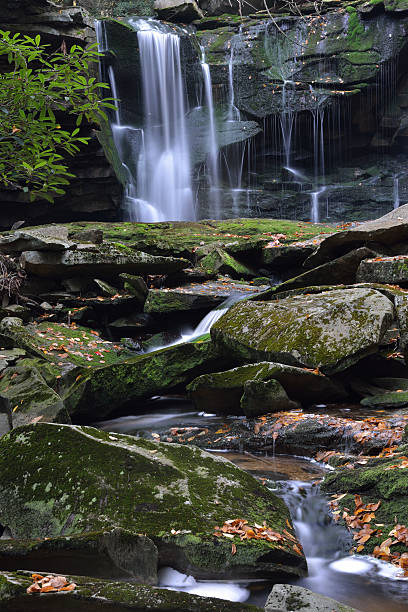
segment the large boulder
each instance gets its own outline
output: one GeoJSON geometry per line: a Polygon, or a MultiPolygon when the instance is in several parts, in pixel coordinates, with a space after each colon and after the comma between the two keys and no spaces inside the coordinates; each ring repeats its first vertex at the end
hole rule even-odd
{"type": "MultiPolygon", "coordinates": [[[[278,363],[262,362],[238,367],[227,371],[202,375],[191,382],[187,388],[198,410],[203,411],[213,410],[219,412],[234,414],[241,414],[243,410],[240,402],[244,392],[245,385],[250,381],[266,382],[272,380],[278,381],[286,391],[290,398],[307,403],[344,400],[347,396],[343,388],[338,384],[321,373],[278,363]]],[[[258,414],[272,411],[269,403],[259,405],[258,414]]],[[[277,407],[279,411],[286,407],[277,407]]],[[[245,389],[248,395],[250,389],[245,389]]]]}
{"type": "MultiPolygon", "coordinates": [[[[98,612],[102,609],[111,610],[118,612],[167,612],[178,610],[189,612],[253,612],[261,610],[255,606],[242,603],[235,603],[211,597],[203,597],[186,593],[160,589],[144,584],[138,584],[126,582],[116,582],[99,579],[73,575],[64,575],[68,583],[77,585],[74,590],[63,593],[49,593],[45,595],[28,594],[27,590],[33,583],[30,572],[0,572],[0,604],[2,612],[22,612],[28,610],[32,612],[53,612],[57,609],[72,612],[98,612]]],[[[49,576],[58,576],[53,573],[49,576]]]]}
{"type": "Polygon", "coordinates": [[[198,448],[155,442],[130,436],[105,432],[88,427],[50,424],[36,424],[17,428],[0,439],[0,522],[16,538],[42,538],[119,528],[148,536],[158,548],[160,565],[170,566],[198,577],[224,579],[274,575],[277,571],[298,576],[304,572],[306,564],[291,525],[289,512],[284,502],[251,476],[224,459],[207,453],[198,448]],[[267,524],[272,530],[270,539],[261,538],[217,537],[215,527],[221,528],[228,519],[246,519],[250,526],[267,524]],[[236,548],[231,555],[232,542],[236,548]]]}
{"type": "Polygon", "coordinates": [[[26,251],[22,253],[21,264],[27,273],[42,277],[61,278],[69,278],[77,276],[84,276],[96,278],[112,278],[121,273],[126,273],[138,275],[143,274],[164,274],[178,271],[189,266],[189,261],[171,257],[154,256],[119,245],[115,246],[100,245],[99,247],[86,247],[82,249],[55,252],[51,251],[26,251]]]}
{"type": "Polygon", "coordinates": [[[376,290],[361,288],[352,288],[329,291],[314,295],[300,295],[271,302],[241,302],[233,307],[212,326],[211,335],[216,345],[232,357],[246,362],[263,361],[274,361],[313,369],[318,368],[325,374],[339,372],[354,364],[363,357],[377,351],[384,334],[392,322],[394,315],[394,308],[391,301],[376,290]]]}

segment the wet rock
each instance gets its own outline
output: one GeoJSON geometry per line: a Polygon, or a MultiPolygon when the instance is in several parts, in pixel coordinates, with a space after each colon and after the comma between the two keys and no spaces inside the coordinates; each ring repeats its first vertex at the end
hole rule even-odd
{"type": "Polygon", "coordinates": [[[77,275],[98,278],[111,278],[116,276],[120,273],[139,274],[164,274],[180,270],[190,265],[186,260],[169,257],[154,256],[138,251],[134,251],[126,247],[117,248],[110,246],[101,246],[93,250],[52,252],[38,251],[24,251],[21,257],[21,264],[27,272],[36,276],[55,278],[69,278],[77,275]]]}
{"type": "Polygon", "coordinates": [[[202,18],[204,16],[201,10],[195,0],[155,0],[154,4],[154,8],[157,12],[160,19],[167,21],[174,22],[189,23],[194,20],[202,18]]]}
{"type": "MultiPolygon", "coordinates": [[[[227,371],[203,375],[192,381],[187,388],[196,406],[199,411],[211,411],[234,414],[242,414],[241,398],[244,392],[244,387],[248,381],[263,381],[276,380],[281,384],[291,399],[307,403],[327,401],[342,401],[348,396],[342,386],[319,373],[277,363],[265,362],[243,366],[227,371]]],[[[270,405],[264,405],[261,401],[257,414],[264,414],[271,411],[270,405]]]]}
{"type": "MultiPolygon", "coordinates": [[[[81,612],[85,609],[89,612],[99,612],[101,606],[113,609],[117,612],[125,612],[129,611],[164,612],[171,610],[182,610],[188,612],[245,612],[255,612],[261,610],[254,606],[241,603],[234,603],[214,598],[209,598],[156,588],[147,585],[123,582],[114,582],[105,580],[74,575],[65,576],[70,583],[74,583],[76,587],[74,591],[63,593],[62,597],[54,593],[49,594],[45,597],[27,594],[26,590],[32,583],[31,572],[20,571],[16,572],[0,572],[0,603],[3,612],[15,612],[29,609],[33,612],[53,612],[62,605],[73,612],[81,612]]],[[[42,568],[36,568],[37,572],[42,568]]]]}
{"type": "Polygon", "coordinates": [[[136,332],[148,328],[151,323],[151,318],[149,314],[143,313],[121,317],[109,323],[109,327],[113,329],[118,331],[123,330],[132,330],[136,332]]]}
{"type": "Polygon", "coordinates": [[[11,234],[0,237],[0,251],[7,253],[16,253],[24,251],[66,251],[64,250],[75,248],[75,244],[68,239],[68,230],[65,226],[57,225],[43,226],[45,227],[20,230],[15,231],[11,234]]]}
{"type": "Polygon", "coordinates": [[[228,274],[235,278],[251,278],[256,276],[256,272],[236,259],[225,251],[219,248],[216,248],[212,250],[204,257],[200,261],[200,266],[211,273],[228,274]]]}
{"type": "Polygon", "coordinates": [[[283,584],[275,584],[269,596],[265,605],[265,612],[291,612],[295,610],[299,612],[358,612],[358,611],[333,599],[317,593],[315,593],[306,588],[295,585],[283,584]]]}
{"type": "Polygon", "coordinates": [[[113,297],[111,296],[117,296],[119,292],[117,288],[114,287],[105,281],[98,279],[93,279],[98,288],[101,293],[101,295],[113,297]]]}
{"type": "Polygon", "coordinates": [[[244,383],[244,392],[240,401],[240,405],[243,413],[248,417],[255,417],[266,413],[277,412],[283,410],[292,410],[300,407],[299,403],[295,402],[289,398],[285,390],[277,380],[272,379],[268,381],[249,380],[244,383]]]}
{"type": "Polygon", "coordinates": [[[42,572],[56,572],[64,574],[75,572],[80,575],[109,579],[130,579],[147,584],[153,585],[157,584],[158,551],[153,542],[146,536],[132,533],[120,528],[110,530],[78,535],[63,536],[46,539],[9,540],[0,538],[0,566],[2,570],[15,571],[22,567],[34,571],[40,568],[42,572]]]}
{"type": "Polygon", "coordinates": [[[342,289],[324,292],[317,295],[301,295],[271,302],[246,301],[235,305],[212,326],[211,335],[217,347],[234,358],[249,362],[256,360],[267,360],[315,369],[319,368],[325,374],[339,372],[354,364],[366,355],[376,352],[385,332],[392,322],[394,316],[393,303],[376,290],[357,288],[348,290],[342,289]]]}
{"type": "Polygon", "coordinates": [[[0,522],[10,530],[13,537],[22,538],[52,537],[121,528],[136,534],[141,533],[152,539],[159,551],[159,565],[168,565],[180,571],[187,571],[196,577],[224,579],[273,575],[277,571],[292,575],[302,574],[305,569],[304,555],[293,552],[293,540],[284,540],[279,544],[262,540],[236,540],[236,554],[231,555],[231,540],[214,536],[214,526],[223,524],[229,517],[244,517],[251,523],[265,521],[274,530],[280,532],[291,523],[285,503],[251,476],[224,459],[213,456],[197,448],[155,442],[130,436],[105,432],[88,427],[50,424],[36,424],[16,429],[0,438],[0,522]]]}

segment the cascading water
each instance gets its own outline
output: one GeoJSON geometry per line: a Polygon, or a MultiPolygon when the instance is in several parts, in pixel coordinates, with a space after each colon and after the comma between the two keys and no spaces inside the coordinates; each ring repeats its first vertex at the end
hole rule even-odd
{"type": "Polygon", "coordinates": [[[130,24],[136,29],[139,46],[145,122],[144,129],[144,144],[138,166],[137,197],[134,202],[138,210],[137,215],[142,221],[165,220],[183,220],[196,218],[191,181],[190,151],[187,137],[185,92],[180,57],[180,38],[157,22],[131,19],[130,24]],[[151,206],[157,212],[153,220],[151,206]]]}
{"type": "Polygon", "coordinates": [[[394,209],[398,208],[400,206],[399,187],[399,178],[398,176],[394,176],[393,181],[393,205],[394,209]]]}
{"type": "Polygon", "coordinates": [[[208,139],[208,160],[210,184],[210,213],[212,218],[219,218],[221,205],[220,200],[219,159],[219,149],[218,149],[213,100],[211,75],[209,66],[205,61],[205,54],[202,48],[202,57],[201,62],[204,86],[205,100],[208,111],[209,124],[208,139]]]}

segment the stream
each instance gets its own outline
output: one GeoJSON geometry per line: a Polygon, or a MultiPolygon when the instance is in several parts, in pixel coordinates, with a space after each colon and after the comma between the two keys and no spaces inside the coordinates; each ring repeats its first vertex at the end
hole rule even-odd
{"type": "MultiPolygon", "coordinates": [[[[293,580],[292,582],[333,598],[364,612],[408,612],[408,579],[400,578],[397,571],[392,565],[370,557],[348,555],[353,541],[345,528],[331,520],[326,498],[319,492],[318,482],[330,468],[309,458],[286,455],[257,455],[249,453],[216,451],[243,469],[265,480],[265,485],[284,499],[290,510],[296,531],[306,554],[309,571],[308,577],[293,580]]],[[[195,412],[191,404],[183,397],[152,398],[139,407],[136,414],[97,423],[97,427],[110,431],[142,436],[163,427],[202,427],[238,418],[195,412]]],[[[251,603],[263,607],[273,584],[267,581],[255,581],[243,583],[196,581],[193,577],[184,575],[171,568],[162,568],[159,573],[160,586],[205,596],[213,596],[233,601],[251,603]]]]}

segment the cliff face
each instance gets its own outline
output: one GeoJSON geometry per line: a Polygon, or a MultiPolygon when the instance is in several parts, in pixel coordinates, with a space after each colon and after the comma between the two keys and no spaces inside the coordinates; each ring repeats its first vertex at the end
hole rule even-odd
{"type": "MultiPolygon", "coordinates": [[[[201,0],[200,5],[206,16],[193,22],[188,34],[182,35],[183,64],[191,110],[197,105],[201,85],[200,45],[211,71],[218,141],[225,153],[226,165],[221,168],[222,178],[242,172],[247,178],[239,183],[247,189],[245,205],[252,214],[310,220],[310,207],[315,193],[319,192],[320,211],[328,220],[361,219],[385,212],[395,203],[408,201],[408,160],[404,152],[408,139],[408,65],[407,61],[408,5],[407,0],[343,4],[334,0],[322,1],[317,8],[313,3],[277,3],[266,12],[264,2],[258,6],[220,0],[201,0]]],[[[99,144],[100,140],[119,177],[121,172],[109,132],[97,133],[89,125],[92,141],[72,162],[72,171],[77,175],[66,197],[58,199],[52,207],[45,203],[26,206],[22,194],[0,192],[5,225],[21,218],[36,220],[90,218],[109,219],[119,215],[121,187],[99,144]]],[[[6,2],[3,14],[4,28],[29,34],[40,33],[44,41],[57,49],[63,39],[69,44],[86,44],[95,40],[94,18],[155,14],[151,0],[76,0],[76,6],[67,7],[65,0],[54,3],[48,0],[6,2]]],[[[121,100],[121,114],[127,124],[142,126],[140,70],[136,35],[123,22],[107,21],[113,52],[106,55],[105,68],[112,65],[121,100]]],[[[193,147],[193,163],[202,165],[206,155],[207,119],[195,109],[188,118],[193,147]]],[[[227,195],[224,199],[224,216],[235,214],[227,195]]],[[[206,216],[206,203],[200,202],[202,216],[206,216]]]]}

